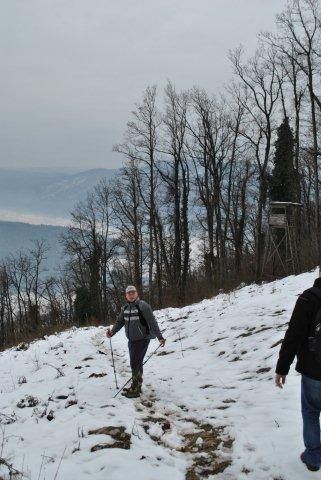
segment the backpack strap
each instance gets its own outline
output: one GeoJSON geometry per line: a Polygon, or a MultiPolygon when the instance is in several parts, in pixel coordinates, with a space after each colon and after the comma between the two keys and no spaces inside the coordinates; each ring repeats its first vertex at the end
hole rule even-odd
{"type": "MultiPolygon", "coordinates": [[[[319,308],[316,314],[314,321],[312,324],[313,332],[312,330],[311,335],[308,339],[309,345],[309,349],[314,355],[316,360],[320,367],[321,361],[321,308],[319,308]]],[[[318,287],[313,287],[308,290],[317,298],[321,301],[321,291],[318,287]]]]}
{"type": "Polygon", "coordinates": [[[135,305],[137,309],[140,320],[140,322],[145,326],[148,336],[150,332],[150,330],[149,326],[141,311],[141,309],[139,305],[139,303],[138,301],[135,305]]]}
{"type": "MultiPolygon", "coordinates": [[[[145,326],[147,333],[149,336],[150,330],[149,326],[148,324],[142,313],[141,309],[139,305],[139,301],[135,303],[135,307],[137,308],[139,318],[142,325],[145,326]]],[[[122,308],[123,313],[124,311],[128,305],[128,303],[126,303],[122,308]]]]}
{"type": "MultiPolygon", "coordinates": [[[[321,308],[319,308],[316,313],[314,320],[311,325],[312,329],[311,335],[314,337],[319,329],[318,325],[319,326],[320,325],[321,317],[321,308]]],[[[311,287],[311,288],[307,290],[307,292],[311,292],[315,297],[321,301],[321,291],[319,288],[315,287],[311,287]]]]}

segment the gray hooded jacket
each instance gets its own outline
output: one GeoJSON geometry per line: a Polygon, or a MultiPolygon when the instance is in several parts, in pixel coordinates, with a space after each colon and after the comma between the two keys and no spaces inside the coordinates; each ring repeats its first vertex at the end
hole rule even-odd
{"type": "Polygon", "coordinates": [[[127,303],[122,309],[115,324],[112,329],[112,334],[117,333],[124,325],[127,338],[131,341],[143,340],[144,339],[149,339],[155,336],[160,340],[162,335],[155,317],[149,304],[138,298],[136,301],[127,303]],[[141,322],[137,305],[149,328],[149,331],[143,323],[141,322]]]}

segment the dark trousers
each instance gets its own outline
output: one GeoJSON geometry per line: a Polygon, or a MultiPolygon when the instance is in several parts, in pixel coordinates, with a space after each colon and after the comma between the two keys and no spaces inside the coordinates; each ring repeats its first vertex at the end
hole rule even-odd
{"type": "Polygon", "coordinates": [[[130,364],[132,371],[133,376],[138,374],[143,375],[143,365],[144,357],[147,351],[149,345],[150,339],[143,339],[136,341],[129,341],[128,344],[130,360],[130,364]]]}
{"type": "Polygon", "coordinates": [[[305,461],[311,465],[318,467],[321,465],[321,450],[320,427],[321,395],[321,381],[315,380],[303,375],[302,374],[301,393],[303,425],[303,433],[305,448],[305,450],[303,454],[305,461]]]}

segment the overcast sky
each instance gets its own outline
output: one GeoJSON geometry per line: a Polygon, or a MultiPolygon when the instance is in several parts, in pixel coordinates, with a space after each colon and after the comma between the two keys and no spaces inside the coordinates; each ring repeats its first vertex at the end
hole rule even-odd
{"type": "Polygon", "coordinates": [[[169,78],[179,89],[199,85],[214,93],[231,78],[232,70],[227,58],[228,50],[242,43],[249,52],[254,51],[259,30],[274,29],[275,14],[284,8],[286,0],[0,0],[1,31],[0,54],[1,69],[0,84],[1,99],[0,116],[0,166],[28,167],[33,166],[66,166],[86,168],[101,167],[111,168],[120,166],[121,156],[112,153],[113,145],[120,142],[131,110],[147,85],[157,84],[161,90],[169,78]]]}

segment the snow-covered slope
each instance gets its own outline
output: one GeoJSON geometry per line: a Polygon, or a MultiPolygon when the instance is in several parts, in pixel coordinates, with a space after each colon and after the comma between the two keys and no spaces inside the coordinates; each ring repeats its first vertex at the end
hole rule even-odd
{"type": "MultiPolygon", "coordinates": [[[[0,420],[0,456],[32,480],[57,479],[130,480],[193,480],[204,477],[231,480],[298,480],[314,478],[315,474],[308,472],[298,459],[302,446],[299,390],[300,378],[292,368],[284,390],[274,387],[273,377],[279,346],[297,295],[312,284],[317,272],[311,272],[260,286],[253,285],[180,309],[168,309],[156,312],[161,326],[168,341],[164,351],[158,350],[145,366],[145,385],[141,399],[129,400],[120,395],[114,398],[116,392],[109,345],[103,327],[76,329],[33,343],[26,351],[13,349],[3,352],[0,357],[1,381],[0,420]],[[89,433],[103,427],[109,427],[99,432],[89,433]]],[[[112,339],[119,385],[123,384],[130,375],[124,331],[112,339]]],[[[1,465],[0,476],[7,478],[8,467],[1,465]]],[[[149,354],[157,347],[157,340],[150,344],[149,354]]]]}

